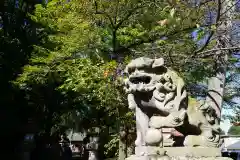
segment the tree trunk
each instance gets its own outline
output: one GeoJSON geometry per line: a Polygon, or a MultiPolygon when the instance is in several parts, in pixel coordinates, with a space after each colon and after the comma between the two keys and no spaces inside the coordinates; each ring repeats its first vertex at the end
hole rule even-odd
{"type": "Polygon", "coordinates": [[[219,119],[220,121],[221,115],[221,109],[223,101],[224,90],[226,75],[226,67],[224,67],[223,70],[219,71],[216,72],[216,76],[215,77],[211,77],[208,82],[208,91],[207,100],[208,104],[210,104],[216,111],[217,116],[219,119]]]}
{"type": "Polygon", "coordinates": [[[119,153],[118,160],[123,160],[127,157],[126,153],[127,147],[126,143],[120,138],[119,141],[119,153]]]}
{"type": "Polygon", "coordinates": [[[120,128],[119,144],[119,155],[118,160],[125,160],[123,159],[127,158],[127,142],[126,144],[127,140],[127,128],[122,126],[120,128]]]}
{"type": "MultiPolygon", "coordinates": [[[[217,116],[220,121],[221,115],[221,110],[223,102],[224,91],[226,75],[226,71],[228,58],[229,51],[223,51],[219,50],[221,51],[216,52],[216,56],[214,57],[216,61],[215,72],[215,76],[210,78],[208,82],[208,90],[207,101],[216,111],[217,116]]],[[[232,0],[221,0],[221,9],[220,16],[221,14],[220,20],[222,23],[217,28],[216,37],[217,35],[217,48],[221,48],[230,47],[230,35],[232,24],[232,15],[234,7],[233,8],[232,0]]]]}

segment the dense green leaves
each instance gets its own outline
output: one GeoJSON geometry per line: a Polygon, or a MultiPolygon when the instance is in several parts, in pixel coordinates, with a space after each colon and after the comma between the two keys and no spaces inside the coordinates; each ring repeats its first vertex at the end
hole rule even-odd
{"type": "Polygon", "coordinates": [[[31,13],[34,6],[37,2],[33,1],[19,0],[17,5],[16,1],[10,0],[1,0],[0,3],[0,77],[0,81],[1,95],[0,99],[1,113],[1,127],[5,131],[1,133],[1,138],[10,140],[6,146],[7,150],[4,150],[3,155],[9,156],[9,158],[17,159],[21,158],[12,152],[19,152],[16,148],[22,140],[26,132],[30,132],[31,128],[28,124],[28,118],[32,116],[32,110],[28,107],[27,102],[25,98],[25,93],[17,87],[13,86],[11,83],[21,72],[23,66],[28,63],[28,59],[32,51],[32,45],[39,42],[37,38],[36,39],[35,29],[32,24],[31,20],[26,14],[31,13]]]}
{"type": "MultiPolygon", "coordinates": [[[[134,57],[140,56],[157,57],[164,57],[167,65],[180,72],[189,82],[201,81],[211,68],[203,60],[193,61],[187,57],[194,54],[197,48],[197,43],[193,41],[191,35],[192,31],[201,25],[203,21],[205,9],[204,7],[192,7],[188,2],[170,1],[142,0],[117,0],[109,1],[107,0],[95,1],[72,0],[68,2],[64,0],[53,0],[44,5],[36,4],[34,14],[28,15],[34,22],[40,43],[36,43],[33,47],[29,61],[23,68],[23,73],[12,83],[16,86],[22,89],[28,97],[28,104],[35,112],[37,122],[41,130],[48,132],[54,128],[59,130],[59,126],[72,126],[80,124],[82,128],[87,129],[91,127],[96,126],[103,130],[109,127],[115,127],[115,133],[118,133],[120,126],[127,128],[132,129],[134,125],[134,121],[127,107],[126,96],[122,90],[122,71],[125,63],[134,57]],[[202,66],[208,66],[203,69],[202,66]]],[[[119,134],[114,135],[109,143],[107,153],[115,146],[116,139],[119,139],[119,134]]],[[[133,141],[132,135],[130,133],[124,142],[133,141]]],[[[199,38],[203,37],[205,33],[199,34],[199,38]]]]}
{"type": "Polygon", "coordinates": [[[231,126],[228,132],[229,135],[239,135],[240,133],[240,126],[231,126]]]}
{"type": "MultiPolygon", "coordinates": [[[[215,25],[205,25],[204,21],[208,3],[200,6],[195,6],[189,2],[150,0],[103,0],[95,1],[73,0],[69,1],[63,0],[51,0],[47,4],[35,6],[34,12],[23,16],[32,21],[31,26],[36,37],[27,42],[24,36],[20,39],[5,35],[3,39],[10,47],[16,46],[14,50],[24,51],[23,62],[17,68],[22,67],[22,73],[14,72],[14,76],[8,79],[16,88],[20,88],[24,94],[27,105],[32,112],[31,114],[40,130],[46,132],[53,132],[63,127],[72,127],[77,126],[86,129],[96,126],[103,130],[114,127],[114,134],[110,136],[109,144],[104,145],[108,148],[105,152],[109,153],[117,146],[116,142],[121,137],[118,133],[120,126],[128,130],[132,129],[134,125],[133,115],[127,108],[126,96],[122,89],[122,71],[126,63],[131,59],[139,56],[158,57],[164,57],[167,66],[170,66],[185,78],[188,88],[191,88],[190,84],[196,84],[196,82],[202,82],[213,73],[214,62],[213,58],[202,58],[197,51],[199,47],[197,43],[211,31],[217,30],[215,25]],[[192,32],[198,28],[196,41],[193,41],[192,32]]],[[[123,141],[128,142],[134,141],[130,133],[123,141]]],[[[0,29],[0,35],[9,34],[8,29],[0,29]]],[[[205,48],[212,48],[217,41],[213,41],[205,48]]],[[[12,55],[4,54],[9,57],[9,63],[13,59],[12,55]]],[[[214,2],[208,2],[215,6],[214,2]]]]}

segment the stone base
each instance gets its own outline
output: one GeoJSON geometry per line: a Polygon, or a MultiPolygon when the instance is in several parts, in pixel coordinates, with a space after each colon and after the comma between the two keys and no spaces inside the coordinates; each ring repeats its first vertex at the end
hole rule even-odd
{"type": "Polygon", "coordinates": [[[225,157],[183,157],[185,156],[176,157],[162,156],[158,155],[146,156],[138,156],[132,155],[134,156],[131,156],[125,159],[128,160],[232,160],[231,158],[225,157]]]}
{"type": "Polygon", "coordinates": [[[135,150],[135,154],[137,155],[133,155],[127,158],[126,160],[199,160],[232,160],[231,158],[223,157],[221,157],[221,152],[219,148],[195,147],[166,147],[162,148],[158,147],[152,147],[148,146],[146,147],[142,146],[144,147],[136,147],[135,150]]]}
{"type": "Polygon", "coordinates": [[[144,146],[142,147],[137,147],[135,148],[135,152],[136,156],[156,155],[167,155],[173,157],[184,156],[184,157],[188,156],[193,157],[221,157],[221,152],[219,148],[197,147],[166,147],[162,148],[158,147],[153,147],[149,146],[145,147],[144,146]]]}

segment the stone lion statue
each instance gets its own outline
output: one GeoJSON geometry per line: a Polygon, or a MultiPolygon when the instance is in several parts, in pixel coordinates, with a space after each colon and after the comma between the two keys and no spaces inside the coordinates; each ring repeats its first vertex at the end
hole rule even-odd
{"type": "Polygon", "coordinates": [[[135,111],[137,130],[137,138],[135,142],[136,147],[147,146],[156,146],[163,147],[164,142],[163,133],[163,128],[173,128],[183,135],[174,141],[173,145],[182,146],[190,146],[194,147],[199,146],[217,147],[219,144],[219,134],[220,130],[219,125],[220,121],[216,117],[216,112],[213,108],[203,101],[197,106],[188,106],[188,96],[183,79],[175,72],[165,66],[163,58],[153,59],[141,57],[131,61],[126,67],[125,70],[127,77],[124,82],[125,86],[124,88],[128,95],[129,108],[135,111]]]}

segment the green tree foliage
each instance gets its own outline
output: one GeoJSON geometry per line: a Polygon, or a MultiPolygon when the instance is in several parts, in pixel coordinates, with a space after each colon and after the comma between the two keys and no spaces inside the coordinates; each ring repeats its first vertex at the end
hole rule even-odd
{"type": "Polygon", "coordinates": [[[29,60],[29,64],[24,66],[23,72],[14,83],[24,91],[27,96],[28,104],[35,112],[33,118],[40,131],[49,134],[59,129],[59,126],[66,126],[75,125],[79,122],[82,128],[87,129],[96,126],[103,130],[110,126],[118,126],[125,123],[130,123],[132,117],[131,114],[126,114],[128,110],[126,106],[125,96],[123,94],[120,79],[117,75],[116,71],[118,64],[114,61],[104,61],[98,54],[98,46],[100,46],[99,29],[92,26],[91,21],[78,11],[84,8],[79,8],[71,6],[77,4],[71,3],[62,5],[57,1],[52,1],[45,6],[39,5],[36,6],[35,14],[31,16],[32,20],[38,25],[36,29],[40,32],[41,38],[41,45],[34,45],[34,50],[29,60]]]}
{"type": "MultiPolygon", "coordinates": [[[[122,77],[121,72],[125,63],[130,59],[137,56],[164,57],[168,66],[171,66],[185,77],[190,82],[198,81],[211,72],[211,65],[207,65],[211,60],[204,60],[192,61],[191,56],[197,55],[197,46],[196,42],[192,41],[191,33],[194,29],[199,28],[199,39],[205,35],[205,32],[201,32],[201,25],[203,24],[204,14],[206,10],[205,5],[194,6],[190,2],[170,1],[142,0],[120,0],[106,1],[108,0],[94,1],[72,0],[68,2],[64,0],[53,0],[44,5],[36,5],[34,14],[29,15],[34,22],[39,42],[34,45],[28,64],[23,67],[23,73],[12,83],[26,94],[26,98],[30,107],[34,112],[33,116],[39,129],[44,131],[50,134],[51,130],[56,129],[56,126],[66,126],[73,125],[76,118],[81,122],[83,128],[87,128],[93,126],[99,127],[103,130],[109,127],[115,126],[115,132],[118,133],[120,126],[127,128],[132,128],[133,123],[132,114],[128,112],[125,96],[122,90],[121,81],[122,77]]],[[[119,139],[119,134],[114,135],[109,144],[114,146],[117,138],[119,139]]],[[[129,136],[124,136],[127,143],[129,136]]]]}
{"type": "MultiPolygon", "coordinates": [[[[69,1],[63,0],[52,0],[45,4],[39,4],[34,7],[36,1],[14,0],[2,0],[0,4],[0,41],[1,45],[0,52],[0,81],[2,93],[1,100],[1,106],[3,106],[2,119],[2,125],[6,137],[17,137],[13,134],[24,135],[26,131],[22,130],[30,117],[33,120],[37,130],[49,134],[64,126],[71,127],[79,124],[85,129],[95,126],[100,127],[103,132],[108,132],[109,127],[113,129],[113,133],[110,138],[106,138],[109,142],[106,146],[106,154],[117,153],[112,150],[117,147],[117,143],[119,139],[124,143],[129,143],[133,142],[132,130],[134,125],[133,115],[127,108],[126,97],[122,90],[121,81],[123,77],[121,73],[124,65],[131,59],[138,56],[159,57],[164,57],[167,65],[179,72],[188,82],[187,86],[191,89],[190,85],[211,75],[214,67],[213,58],[206,58],[202,51],[213,47],[217,42],[212,40],[199,48],[197,42],[207,35],[216,31],[217,22],[209,25],[205,23],[205,14],[209,8],[214,11],[218,8],[216,2],[208,1],[195,5],[189,1],[169,0],[165,1],[155,0],[105,0],[95,1],[73,0],[69,1]],[[196,29],[198,30],[196,42],[192,40],[191,32],[196,29]],[[123,132],[119,132],[121,127],[125,128],[123,132]]],[[[234,96],[230,90],[226,99],[230,100],[234,96]]],[[[128,152],[125,147],[123,152],[128,152]]]]}
{"type": "Polygon", "coordinates": [[[228,132],[229,135],[239,135],[240,133],[240,126],[233,126],[235,125],[231,126],[228,132]]]}
{"type": "Polygon", "coordinates": [[[240,111],[240,107],[236,102],[232,102],[231,108],[229,107],[226,108],[229,109],[230,109],[231,113],[232,114],[227,114],[223,116],[224,119],[228,119],[233,123],[239,123],[240,121],[240,113],[239,115],[240,111]]]}
{"type": "Polygon", "coordinates": [[[1,95],[0,99],[1,113],[1,127],[4,132],[1,132],[1,136],[3,139],[7,139],[10,141],[6,145],[7,149],[2,152],[4,152],[2,156],[5,154],[11,158],[19,159],[19,157],[14,157],[13,150],[18,151],[14,148],[17,147],[23,138],[26,133],[29,129],[26,124],[28,123],[28,117],[33,113],[29,109],[26,101],[24,92],[15,87],[11,83],[21,72],[24,65],[28,63],[28,59],[32,51],[32,45],[38,43],[32,21],[27,15],[33,11],[34,6],[38,1],[14,0],[1,0],[0,3],[0,77],[0,81],[1,95]]]}

